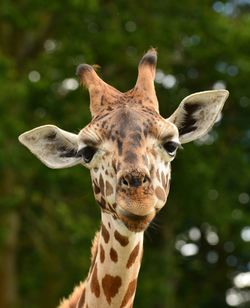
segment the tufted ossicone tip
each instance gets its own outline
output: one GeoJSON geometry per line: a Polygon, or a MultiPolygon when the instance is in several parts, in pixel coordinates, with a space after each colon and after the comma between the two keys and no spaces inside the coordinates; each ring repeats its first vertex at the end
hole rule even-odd
{"type": "Polygon", "coordinates": [[[78,78],[82,78],[81,77],[86,71],[90,72],[94,69],[93,68],[91,65],[87,64],[79,64],[77,67],[76,71],[76,75],[78,78]]]}
{"type": "Polygon", "coordinates": [[[139,64],[138,69],[138,76],[137,81],[135,87],[139,93],[146,98],[150,99],[149,100],[148,104],[152,107],[157,111],[159,111],[158,102],[155,91],[154,82],[156,69],[157,59],[157,54],[156,49],[152,48],[142,57],[142,58],[139,64]]]}
{"type": "Polygon", "coordinates": [[[147,65],[152,67],[154,68],[156,66],[157,62],[157,52],[155,48],[151,48],[151,49],[147,51],[147,52],[142,58],[139,64],[139,66],[143,65],[147,65]]]}
{"type": "Polygon", "coordinates": [[[88,64],[79,64],[76,70],[76,74],[80,80],[81,83],[89,89],[90,89],[91,86],[98,88],[102,87],[105,84],[103,80],[99,77],[95,71],[94,67],[88,64]]]}

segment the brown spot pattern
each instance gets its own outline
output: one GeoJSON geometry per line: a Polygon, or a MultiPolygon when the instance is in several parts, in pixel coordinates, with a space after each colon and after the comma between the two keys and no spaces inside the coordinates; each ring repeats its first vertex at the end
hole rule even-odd
{"type": "Polygon", "coordinates": [[[159,182],[161,181],[160,178],[159,169],[157,169],[156,176],[159,182]]]}
{"type": "Polygon", "coordinates": [[[116,263],[118,260],[118,255],[115,249],[111,248],[110,251],[110,257],[112,261],[116,263]]]}
{"type": "Polygon", "coordinates": [[[106,209],[106,202],[104,198],[102,197],[101,196],[101,200],[98,202],[100,206],[104,209],[106,209]]]}
{"type": "Polygon", "coordinates": [[[166,187],[166,181],[165,183],[166,179],[164,172],[162,170],[161,175],[161,181],[164,188],[166,187]]]}
{"type": "Polygon", "coordinates": [[[122,235],[116,230],[114,234],[115,238],[120,244],[120,245],[124,247],[128,245],[129,241],[128,237],[122,235]]]}
{"type": "Polygon", "coordinates": [[[120,307],[121,308],[125,307],[129,301],[134,295],[136,288],[137,283],[137,279],[134,279],[134,280],[130,282],[127,290],[122,301],[122,303],[120,307]]]}
{"type": "Polygon", "coordinates": [[[106,196],[108,196],[112,194],[113,192],[113,188],[111,184],[107,181],[106,182],[106,196]]]}
{"type": "Polygon", "coordinates": [[[109,304],[111,304],[111,301],[114,296],[118,293],[120,286],[121,288],[122,281],[120,277],[118,276],[112,276],[108,274],[106,274],[104,278],[102,280],[102,285],[105,296],[109,304]]]}
{"type": "Polygon", "coordinates": [[[93,241],[93,245],[91,249],[91,256],[92,254],[91,262],[90,271],[89,269],[90,273],[91,273],[95,264],[96,259],[98,251],[97,242],[99,238],[99,231],[98,234],[97,232],[93,241]]]}
{"type": "Polygon", "coordinates": [[[132,251],[127,262],[126,268],[127,266],[128,270],[134,263],[137,257],[139,252],[140,244],[138,243],[132,251]]]}
{"type": "Polygon", "coordinates": [[[167,174],[166,176],[164,189],[165,188],[167,191],[167,187],[169,191],[169,184],[168,186],[169,180],[169,178],[167,174]]]}
{"type": "Polygon", "coordinates": [[[103,263],[105,259],[105,252],[102,245],[100,245],[100,259],[101,263],[103,263]]]}
{"type": "Polygon", "coordinates": [[[93,293],[94,293],[96,297],[99,297],[100,295],[100,286],[98,281],[97,272],[97,265],[95,265],[91,279],[90,287],[92,292],[93,293]]]}
{"type": "Polygon", "coordinates": [[[99,184],[100,190],[102,195],[104,195],[104,183],[103,178],[101,173],[99,180],[99,184]]]}
{"type": "Polygon", "coordinates": [[[83,307],[83,306],[85,302],[85,288],[82,292],[81,296],[78,303],[78,307],[83,307]]]}
{"type": "Polygon", "coordinates": [[[95,194],[99,194],[100,193],[100,189],[94,181],[93,180],[93,184],[94,192],[95,194]]]}
{"type": "Polygon", "coordinates": [[[120,155],[122,155],[122,150],[123,144],[121,140],[119,139],[117,140],[118,150],[118,155],[122,156],[120,155]]]}
{"type": "Polygon", "coordinates": [[[115,172],[116,172],[116,168],[117,170],[116,166],[116,162],[113,158],[112,162],[112,166],[115,172]]]}
{"type": "Polygon", "coordinates": [[[164,201],[165,201],[166,195],[163,189],[158,186],[155,190],[155,193],[158,199],[164,201]]]}
{"type": "Polygon", "coordinates": [[[136,163],[137,159],[137,155],[133,152],[131,151],[127,151],[125,154],[124,162],[132,164],[136,163]]]}
{"type": "Polygon", "coordinates": [[[107,242],[108,244],[109,238],[110,240],[110,235],[108,231],[102,222],[101,233],[104,240],[106,244],[107,242]]]}

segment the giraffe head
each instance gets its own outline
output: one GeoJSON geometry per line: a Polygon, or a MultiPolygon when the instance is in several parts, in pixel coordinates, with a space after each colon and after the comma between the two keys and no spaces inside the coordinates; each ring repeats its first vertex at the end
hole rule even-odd
{"type": "Polygon", "coordinates": [[[51,168],[63,168],[81,164],[90,169],[95,197],[103,212],[109,213],[116,221],[120,222],[132,231],[139,232],[145,230],[156,214],[166,203],[169,190],[170,174],[170,164],[181,144],[192,141],[206,134],[216,120],[228,96],[228,91],[224,90],[205,91],[193,94],[185,98],[174,113],[166,120],[159,114],[158,103],[154,87],[154,81],[157,56],[155,49],[151,49],[144,55],[139,64],[137,81],[135,87],[126,93],[122,93],[104,82],[96,73],[93,67],[86,64],[77,67],[77,74],[82,82],[89,89],[92,121],[76,135],[62,130],[54,125],[47,125],[36,128],[21,135],[18,139],[46,165],[51,168]]]}

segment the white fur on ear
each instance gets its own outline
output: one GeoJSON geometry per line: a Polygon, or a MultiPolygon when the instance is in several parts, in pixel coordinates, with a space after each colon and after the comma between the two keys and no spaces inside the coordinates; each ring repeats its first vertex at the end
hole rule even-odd
{"type": "Polygon", "coordinates": [[[205,135],[212,127],[220,113],[229,94],[228,90],[210,90],[212,91],[207,91],[195,93],[186,97],[180,104],[176,111],[167,119],[171,122],[176,125],[179,131],[179,138],[181,143],[186,143],[197,139],[205,135]]]}
{"type": "Polygon", "coordinates": [[[55,126],[51,125],[45,125],[31,130],[26,132],[19,136],[19,141],[25,146],[39,159],[47,166],[54,169],[61,168],[70,167],[75,165],[81,162],[81,158],[76,156],[77,151],[78,147],[78,136],[74,134],[65,131],[55,126]]]}

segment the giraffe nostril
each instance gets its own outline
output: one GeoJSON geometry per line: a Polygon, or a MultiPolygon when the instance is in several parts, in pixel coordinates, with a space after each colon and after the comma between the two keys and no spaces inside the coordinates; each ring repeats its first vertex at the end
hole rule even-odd
{"type": "Polygon", "coordinates": [[[140,187],[142,183],[142,179],[140,177],[136,176],[131,176],[130,179],[129,183],[131,187],[140,187]]]}
{"type": "Polygon", "coordinates": [[[135,175],[129,174],[127,175],[122,177],[119,182],[121,186],[122,186],[125,188],[135,188],[147,185],[150,181],[149,177],[145,175],[135,175]]]}

